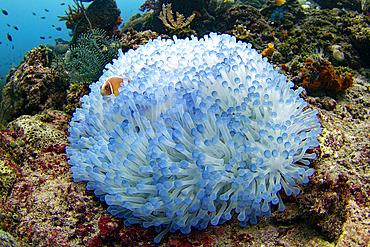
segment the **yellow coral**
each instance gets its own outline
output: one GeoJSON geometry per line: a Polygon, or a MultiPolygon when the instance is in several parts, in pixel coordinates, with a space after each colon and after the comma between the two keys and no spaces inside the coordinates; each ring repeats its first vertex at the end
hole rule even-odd
{"type": "Polygon", "coordinates": [[[234,25],[234,29],[231,32],[231,34],[235,36],[237,39],[244,40],[250,35],[250,31],[248,30],[247,30],[246,26],[245,26],[241,24],[237,24],[239,25],[234,25]]]}
{"type": "Polygon", "coordinates": [[[165,26],[173,30],[177,30],[182,29],[189,25],[193,20],[195,18],[196,14],[194,13],[191,15],[185,20],[185,16],[176,12],[176,22],[174,19],[171,4],[163,4],[162,6],[162,10],[158,18],[162,21],[165,26]]]}

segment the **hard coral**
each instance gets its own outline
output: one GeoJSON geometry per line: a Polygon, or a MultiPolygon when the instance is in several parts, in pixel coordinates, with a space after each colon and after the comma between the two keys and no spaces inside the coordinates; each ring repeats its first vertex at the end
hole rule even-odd
{"type": "MultiPolygon", "coordinates": [[[[67,164],[67,157],[62,147],[66,145],[66,134],[53,141],[46,137],[52,136],[51,131],[56,132],[64,126],[68,117],[61,112],[49,111],[50,112],[34,116],[38,119],[38,130],[12,132],[8,129],[6,133],[0,132],[1,141],[0,150],[8,150],[8,155],[18,162],[15,166],[19,167],[21,173],[12,187],[5,200],[0,200],[0,227],[6,229],[24,243],[42,247],[51,246],[62,246],[83,245],[83,238],[95,231],[89,225],[100,217],[96,213],[104,209],[97,209],[97,203],[90,199],[91,195],[87,195],[84,185],[71,183],[71,174],[67,164]],[[22,150],[21,158],[12,150],[12,143],[3,139],[7,135],[11,135],[8,139],[18,137],[27,140],[39,139],[39,145],[26,141],[22,147],[16,147],[22,150]],[[64,143],[60,143],[57,139],[64,140],[64,143]],[[85,236],[79,235],[84,230],[85,236]],[[35,138],[35,134],[40,136],[35,138]]],[[[4,244],[1,235],[0,244],[4,244]]],[[[23,128],[28,129],[24,123],[23,128]]],[[[19,122],[11,125],[19,125],[19,122]]]]}
{"type": "Polygon", "coordinates": [[[10,166],[8,165],[9,163],[9,161],[5,160],[2,156],[2,158],[0,161],[0,201],[5,199],[6,198],[14,183],[16,179],[16,173],[14,169],[10,166]]]}
{"type": "Polygon", "coordinates": [[[69,84],[63,71],[56,70],[52,63],[51,63],[54,56],[51,50],[42,45],[33,49],[26,54],[23,61],[17,69],[11,72],[9,79],[3,90],[3,99],[1,103],[1,114],[0,121],[8,122],[24,114],[34,114],[48,108],[61,109],[66,102],[66,91],[69,85],[69,84]]]}
{"type": "Polygon", "coordinates": [[[22,131],[26,137],[26,141],[35,148],[40,149],[44,149],[48,147],[48,146],[52,146],[64,143],[67,141],[65,136],[64,131],[52,126],[56,126],[48,123],[39,119],[39,115],[34,116],[30,116],[24,115],[9,123],[8,128],[12,129],[16,131],[22,131]]]}
{"type": "Polygon", "coordinates": [[[177,12],[176,13],[176,21],[174,18],[172,9],[171,4],[163,4],[162,7],[162,11],[160,12],[158,17],[169,30],[170,28],[170,35],[176,35],[183,38],[188,37],[195,34],[196,32],[188,27],[195,17],[196,15],[197,14],[193,13],[185,19],[184,15],[177,12]]]}
{"type": "Polygon", "coordinates": [[[124,52],[128,51],[130,49],[136,49],[141,45],[143,45],[149,42],[149,40],[158,38],[159,37],[165,38],[169,38],[169,36],[162,34],[160,35],[153,31],[149,30],[138,32],[130,28],[126,34],[122,34],[120,39],[120,43],[124,52]]]}
{"type": "Polygon", "coordinates": [[[79,19],[73,28],[73,34],[72,43],[76,42],[77,38],[82,34],[90,30],[95,29],[101,29],[105,31],[108,35],[112,35],[114,30],[117,25],[117,21],[121,11],[117,7],[115,0],[95,0],[90,4],[84,12],[83,17],[79,19]]]}
{"type": "Polygon", "coordinates": [[[321,59],[319,61],[315,61],[311,58],[307,58],[305,61],[305,65],[302,70],[302,77],[303,81],[302,86],[309,90],[327,89],[338,92],[340,91],[344,91],[353,85],[353,81],[352,74],[348,72],[347,77],[343,78],[336,73],[334,68],[332,64],[327,60],[321,59]]]}
{"type": "Polygon", "coordinates": [[[119,56],[107,69],[97,83],[91,84],[91,93],[80,100],[85,103],[75,113],[70,124],[70,145],[66,150],[70,157],[69,161],[75,182],[87,181],[87,189],[95,191],[95,195],[106,202],[110,213],[124,219],[125,226],[142,223],[144,227],[155,226],[158,231],[164,230],[153,240],[158,243],[166,232],[179,230],[185,234],[190,233],[192,227],[202,230],[210,224],[217,225],[229,220],[236,214],[243,227],[249,222],[256,225],[258,217],[271,216],[271,205],[277,205],[281,212],[285,208],[278,191],[284,191],[287,196],[300,194],[296,183],[307,183],[314,170],[308,168],[309,159],[315,158],[316,154],[307,154],[306,150],[315,147],[318,143],[315,136],[321,131],[315,111],[306,108],[307,104],[299,96],[303,89],[292,90],[293,83],[286,81],[286,77],[280,74],[248,44],[236,41],[234,36],[212,34],[199,40],[195,36],[191,39],[155,40],[119,56]],[[125,86],[119,88],[119,95],[101,96],[100,87],[110,76],[121,76],[125,86]]]}
{"type": "Polygon", "coordinates": [[[61,21],[66,21],[66,28],[74,30],[75,28],[75,27],[82,17],[83,19],[85,9],[82,4],[75,0],[74,3],[75,1],[76,6],[72,6],[72,8],[68,3],[68,11],[65,11],[65,16],[58,16],[60,22],[61,21]]]}

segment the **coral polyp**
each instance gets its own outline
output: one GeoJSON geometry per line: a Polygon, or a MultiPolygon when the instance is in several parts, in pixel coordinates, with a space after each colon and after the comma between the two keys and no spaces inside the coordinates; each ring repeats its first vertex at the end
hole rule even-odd
{"type": "Polygon", "coordinates": [[[282,212],[285,207],[279,193],[283,190],[287,196],[301,192],[295,183],[307,183],[313,172],[308,166],[316,154],[305,153],[318,145],[316,137],[322,131],[316,117],[317,111],[307,108],[307,104],[299,95],[303,89],[293,90],[293,83],[286,81],[286,77],[277,72],[270,63],[248,44],[236,41],[234,36],[212,34],[203,38],[164,40],[159,38],[126,53],[119,52],[119,57],[111,64],[107,65],[104,73],[96,83],[91,84],[91,94],[82,98],[82,108],[76,110],[70,124],[70,145],[66,150],[70,157],[69,161],[75,182],[86,181],[88,190],[93,190],[96,196],[109,205],[108,210],[111,214],[124,219],[127,226],[139,223],[146,227],[154,226],[160,233],[154,240],[157,244],[167,232],[180,230],[184,234],[190,233],[191,228],[204,229],[210,224],[217,225],[229,220],[235,214],[243,227],[249,222],[255,225],[260,217],[271,215],[272,205],[276,205],[282,212]],[[124,86],[118,88],[119,94],[101,96],[100,86],[111,76],[122,77],[124,86]]]}

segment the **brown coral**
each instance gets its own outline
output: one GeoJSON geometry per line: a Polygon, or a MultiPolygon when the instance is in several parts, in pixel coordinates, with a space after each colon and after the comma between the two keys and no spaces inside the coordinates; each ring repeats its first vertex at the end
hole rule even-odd
{"type": "Polygon", "coordinates": [[[120,42],[122,46],[123,51],[125,52],[129,50],[130,49],[135,49],[139,47],[141,45],[146,44],[149,40],[158,38],[159,36],[163,38],[169,38],[169,36],[164,34],[159,35],[159,34],[150,30],[143,31],[139,32],[136,31],[131,28],[130,27],[128,31],[125,35],[124,33],[121,35],[120,42]]]}
{"type": "Polygon", "coordinates": [[[344,78],[337,74],[333,66],[329,61],[322,59],[315,61],[311,58],[307,58],[305,61],[305,65],[302,71],[302,77],[303,81],[302,86],[310,90],[327,89],[338,92],[340,91],[344,91],[353,85],[353,80],[351,72],[346,74],[348,75],[344,78]]]}
{"type": "Polygon", "coordinates": [[[76,42],[78,37],[83,33],[93,29],[101,29],[105,31],[108,35],[112,35],[114,30],[117,28],[117,21],[121,11],[117,7],[117,3],[113,0],[94,0],[86,9],[76,1],[75,2],[77,6],[73,8],[69,7],[69,12],[70,13],[66,12],[66,16],[61,16],[59,20],[66,20],[66,27],[72,29],[73,35],[72,43],[76,42]]]}
{"type": "Polygon", "coordinates": [[[85,9],[82,4],[80,6],[80,3],[78,1],[74,0],[74,3],[77,5],[71,7],[68,3],[68,11],[65,11],[65,16],[57,16],[59,17],[59,21],[66,21],[66,27],[73,30],[78,22],[83,16],[83,11],[85,11],[85,9]]]}

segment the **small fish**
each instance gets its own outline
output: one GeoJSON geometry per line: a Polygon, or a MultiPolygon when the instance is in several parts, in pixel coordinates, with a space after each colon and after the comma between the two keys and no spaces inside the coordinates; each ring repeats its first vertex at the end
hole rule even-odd
{"type": "Polygon", "coordinates": [[[45,8],[44,10],[47,12],[49,12],[49,10],[45,8]]]}
{"type": "Polygon", "coordinates": [[[53,29],[55,26],[56,25],[52,25],[53,29]]]}
{"type": "Polygon", "coordinates": [[[53,36],[48,36],[49,39],[53,38],[51,37],[53,36]]]}
{"type": "Polygon", "coordinates": [[[2,44],[1,40],[0,42],[0,46],[2,44]]]}
{"type": "Polygon", "coordinates": [[[45,37],[44,36],[40,36],[40,39],[45,39],[45,37]]]}
{"type": "Polygon", "coordinates": [[[5,77],[0,77],[0,80],[3,80],[4,78],[5,77]]]}
{"type": "Polygon", "coordinates": [[[7,23],[7,26],[10,27],[10,24],[7,23]]]}
{"type": "Polygon", "coordinates": [[[32,15],[36,16],[36,13],[34,12],[32,12],[32,15]]]}
{"type": "Polygon", "coordinates": [[[12,37],[11,36],[8,32],[7,35],[7,39],[10,41],[12,41],[12,37]]]}
{"type": "Polygon", "coordinates": [[[61,31],[63,29],[61,27],[57,27],[55,28],[57,31],[61,31]]]}
{"type": "Polygon", "coordinates": [[[6,10],[2,9],[1,10],[4,15],[8,15],[8,12],[6,10]]]}
{"type": "Polygon", "coordinates": [[[109,77],[106,81],[101,87],[100,92],[102,96],[105,95],[111,95],[112,93],[116,96],[118,96],[119,95],[118,88],[122,86],[123,82],[123,79],[124,78],[112,76],[114,77],[109,77]]]}
{"type": "Polygon", "coordinates": [[[13,26],[13,27],[15,30],[19,30],[17,26],[13,26]]]}
{"type": "Polygon", "coordinates": [[[64,5],[65,5],[64,1],[63,3],[59,4],[63,6],[64,5]]]}
{"type": "Polygon", "coordinates": [[[45,16],[43,16],[39,18],[43,19],[47,19],[46,18],[45,16]]]}
{"type": "Polygon", "coordinates": [[[12,49],[14,49],[14,45],[12,45],[12,49]]]}

